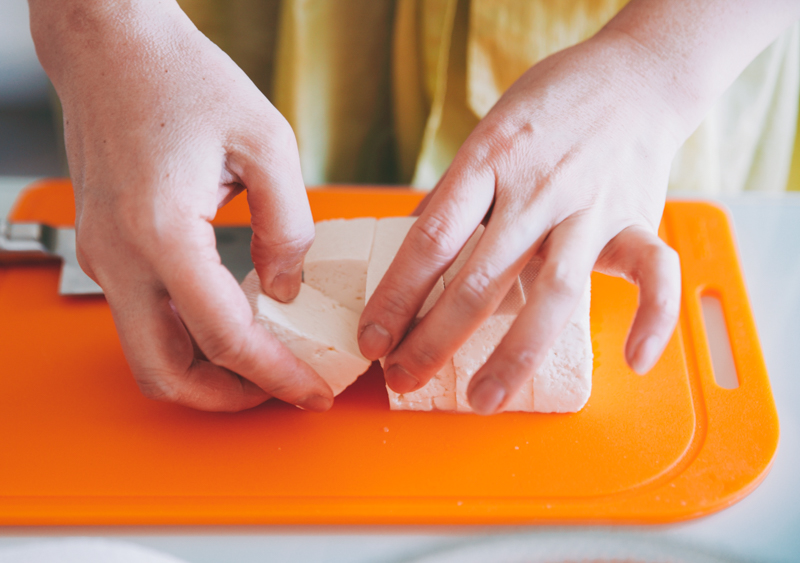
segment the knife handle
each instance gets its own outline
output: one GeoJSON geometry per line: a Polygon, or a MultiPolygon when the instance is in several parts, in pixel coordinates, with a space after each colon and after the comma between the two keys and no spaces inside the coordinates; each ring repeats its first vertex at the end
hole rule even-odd
{"type": "Polygon", "coordinates": [[[0,220],[0,263],[38,262],[59,258],[54,252],[55,236],[55,229],[47,225],[36,223],[14,223],[0,220]]]}

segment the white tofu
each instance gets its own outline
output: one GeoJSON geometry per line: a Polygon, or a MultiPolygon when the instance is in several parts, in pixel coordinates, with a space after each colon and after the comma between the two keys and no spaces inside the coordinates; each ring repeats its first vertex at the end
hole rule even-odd
{"type": "Polygon", "coordinates": [[[367,303],[391,264],[407,234],[417,217],[391,217],[378,220],[375,229],[375,234],[373,239],[366,279],[365,298],[365,303],[367,303]]]}
{"type": "Polygon", "coordinates": [[[534,257],[523,269],[519,277],[524,295],[527,297],[533,283],[538,276],[540,270],[543,264],[543,260],[538,257],[534,257]]]}
{"type": "MultiPolygon", "coordinates": [[[[593,364],[593,356],[590,331],[590,282],[587,282],[583,295],[571,318],[548,352],[542,364],[506,406],[505,411],[517,411],[551,413],[577,412],[587,403],[591,392],[593,364]]],[[[487,319],[483,324],[458,351],[453,358],[456,375],[456,399],[458,412],[471,412],[466,393],[471,378],[490,356],[517,316],[496,314],[487,319]]]]}
{"type": "MultiPolygon", "coordinates": [[[[488,359],[513,323],[525,302],[521,281],[517,278],[493,315],[489,317],[456,353],[453,358],[456,380],[456,403],[458,412],[472,412],[467,396],[467,388],[472,377],[488,359]]],[[[477,245],[484,231],[483,225],[479,225],[454,262],[444,275],[445,286],[451,283],[466,263],[477,245]]],[[[520,390],[512,399],[505,409],[507,411],[533,411],[533,384],[530,380],[525,382],[520,390]]]]}
{"type": "Polygon", "coordinates": [[[445,286],[442,278],[439,278],[423,304],[423,306],[417,314],[417,321],[421,320],[433,307],[444,292],[445,286]]]}
{"type": "MultiPolygon", "coordinates": [[[[593,364],[593,355],[590,330],[591,281],[588,280],[580,301],[567,324],[550,349],[543,363],[534,375],[533,382],[534,408],[535,412],[577,412],[586,404],[591,392],[593,364]]],[[[526,266],[520,276],[524,293],[527,296],[543,264],[543,259],[535,257],[526,266]]]]}
{"type": "Polygon", "coordinates": [[[456,377],[452,358],[440,372],[433,377],[426,385],[414,392],[402,394],[396,393],[387,386],[390,408],[395,410],[444,411],[456,411],[456,377]]]}
{"type": "Polygon", "coordinates": [[[535,412],[551,413],[577,412],[585,405],[589,398],[592,384],[593,356],[590,331],[590,303],[591,285],[589,280],[574,313],[548,353],[543,363],[534,375],[533,384],[534,408],[535,412]]]}
{"type": "Polygon", "coordinates": [[[357,342],[358,314],[304,283],[297,298],[292,303],[283,303],[273,300],[262,292],[257,274],[253,271],[244,280],[242,287],[254,313],[255,319],[262,324],[297,357],[310,365],[330,386],[335,396],[339,394],[369,368],[372,363],[361,355],[357,342]]]}
{"type": "MultiPolygon", "coordinates": [[[[441,371],[421,388],[413,392],[401,394],[395,392],[387,386],[387,390],[391,410],[420,410],[427,411],[431,410],[450,411],[456,411],[455,382],[456,378],[452,359],[450,359],[441,371]]],[[[443,280],[440,278],[435,285],[417,316],[415,324],[419,322],[430,310],[442,294],[444,290],[443,280]]]]}
{"type": "MultiPolygon", "coordinates": [[[[412,217],[397,217],[378,220],[367,276],[366,300],[368,300],[385,274],[416,218],[412,217]]],[[[387,391],[391,408],[395,410],[440,410],[451,411],[455,410],[455,374],[450,360],[447,365],[422,388],[414,392],[402,394],[396,393],[387,386],[387,391]]],[[[430,310],[444,291],[444,284],[441,277],[434,286],[416,317],[414,324],[420,321],[430,310]]]]}
{"type": "Polygon", "coordinates": [[[316,237],[304,260],[304,283],[319,291],[357,313],[361,313],[365,305],[365,293],[367,272],[377,220],[373,218],[359,218],[348,220],[341,219],[318,222],[316,226],[316,237]]]}
{"type": "MultiPolygon", "coordinates": [[[[468,386],[474,374],[484,365],[516,319],[516,315],[496,315],[489,317],[470,337],[454,355],[453,360],[456,376],[456,400],[458,412],[472,412],[467,395],[468,386]]],[[[520,392],[514,397],[505,410],[533,411],[534,405],[532,385],[526,384],[520,392]]]]}

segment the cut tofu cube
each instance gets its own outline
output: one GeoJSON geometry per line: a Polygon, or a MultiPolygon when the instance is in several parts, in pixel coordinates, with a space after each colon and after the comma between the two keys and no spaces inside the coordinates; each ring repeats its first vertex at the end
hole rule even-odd
{"type": "MultiPolygon", "coordinates": [[[[589,324],[590,282],[588,282],[580,302],[570,320],[549,351],[544,361],[532,378],[527,380],[505,408],[506,411],[547,412],[577,412],[584,406],[590,395],[593,358],[589,324]]],[[[536,278],[543,263],[540,258],[534,258],[524,269],[498,308],[454,355],[453,361],[456,374],[456,403],[458,412],[471,412],[466,393],[470,381],[479,368],[486,362],[513,323],[526,300],[526,296],[536,278]]],[[[452,281],[468,259],[467,252],[473,251],[482,232],[479,228],[444,277],[445,286],[452,281]]]]}
{"type": "MultiPolygon", "coordinates": [[[[456,378],[452,359],[450,359],[444,367],[423,387],[413,392],[401,394],[395,392],[387,386],[387,391],[391,408],[395,410],[429,410],[456,411],[455,382],[456,378]]],[[[440,278],[426,300],[416,319],[415,324],[419,322],[430,310],[444,291],[444,281],[440,278]]]]}
{"type": "Polygon", "coordinates": [[[417,323],[431,310],[443,293],[445,288],[442,278],[439,278],[423,304],[423,306],[417,314],[416,319],[417,323]]]}
{"type": "Polygon", "coordinates": [[[339,394],[369,368],[372,363],[361,355],[357,342],[358,314],[304,283],[296,299],[290,303],[282,303],[274,300],[262,292],[257,274],[253,270],[243,282],[242,288],[251,306],[256,320],[266,327],[273,335],[297,357],[310,365],[330,386],[335,396],[339,394]]]}
{"type": "Polygon", "coordinates": [[[341,219],[317,222],[316,226],[316,239],[305,257],[303,282],[359,314],[363,311],[365,304],[365,293],[367,272],[377,220],[373,218],[359,218],[348,220],[341,219]]]}
{"type": "MultiPolygon", "coordinates": [[[[593,362],[590,328],[590,282],[587,282],[583,295],[571,318],[548,352],[545,359],[532,378],[526,381],[504,410],[549,413],[577,412],[586,404],[591,393],[593,362]]],[[[458,412],[471,412],[466,393],[471,378],[490,356],[517,316],[496,314],[487,319],[454,356],[453,361],[456,372],[456,401],[458,412]]]]}
{"type": "MultiPolygon", "coordinates": [[[[593,364],[593,355],[590,330],[590,317],[591,283],[589,279],[578,304],[569,321],[549,351],[543,363],[534,375],[533,382],[534,408],[536,412],[550,413],[555,412],[577,412],[586,404],[591,392],[593,364]]],[[[527,296],[543,264],[543,259],[535,257],[526,266],[520,276],[524,294],[527,296]]]]}
{"type": "Polygon", "coordinates": [[[523,269],[519,277],[524,295],[525,295],[526,299],[531,287],[538,275],[544,261],[538,257],[534,257],[523,269]]]}
{"type": "MultiPolygon", "coordinates": [[[[454,355],[453,361],[456,378],[456,407],[458,412],[472,412],[467,396],[467,389],[471,378],[488,359],[513,323],[525,303],[525,299],[520,279],[517,278],[493,315],[486,320],[471,336],[454,355]]],[[[451,283],[466,263],[477,245],[484,231],[483,225],[479,225],[454,262],[444,275],[445,286],[451,283]]],[[[533,383],[529,380],[524,383],[522,387],[506,407],[505,411],[533,411],[533,383]]]]}
{"type": "MultiPolygon", "coordinates": [[[[458,412],[472,412],[467,395],[468,386],[474,374],[484,365],[516,319],[516,315],[501,315],[495,314],[486,319],[454,355],[453,360],[456,376],[456,406],[458,412]]],[[[514,410],[530,412],[534,410],[534,397],[532,391],[532,385],[526,383],[520,391],[504,409],[508,411],[514,410]]]]}
{"type": "MultiPolygon", "coordinates": [[[[441,410],[450,411],[455,410],[455,375],[451,360],[447,365],[422,388],[410,393],[398,394],[387,386],[387,391],[391,408],[397,410],[441,410]]],[[[367,277],[366,299],[368,300],[385,274],[416,218],[399,217],[382,219],[377,222],[376,230],[367,277]]],[[[444,291],[444,284],[441,277],[434,286],[416,317],[414,324],[420,321],[430,310],[444,291]]]]}
{"type": "Polygon", "coordinates": [[[378,220],[375,229],[366,280],[365,303],[368,302],[381,280],[387,271],[412,225],[416,222],[417,217],[391,217],[378,220]]]}
{"type": "Polygon", "coordinates": [[[508,292],[496,310],[495,315],[518,315],[526,302],[521,282],[518,276],[513,282],[508,292]]]}
{"type": "Polygon", "coordinates": [[[390,408],[394,410],[443,411],[451,412],[456,411],[456,377],[452,358],[426,385],[416,391],[402,394],[395,393],[387,386],[390,408]]]}
{"type": "Polygon", "coordinates": [[[548,353],[543,363],[534,375],[533,384],[534,407],[536,412],[551,413],[578,412],[586,403],[591,393],[593,364],[593,355],[590,331],[590,311],[591,285],[588,281],[581,298],[572,316],[548,353]]]}

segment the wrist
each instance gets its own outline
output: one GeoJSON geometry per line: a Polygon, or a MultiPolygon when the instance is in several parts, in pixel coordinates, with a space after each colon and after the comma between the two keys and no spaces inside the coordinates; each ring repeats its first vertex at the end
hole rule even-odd
{"type": "Polygon", "coordinates": [[[609,25],[596,35],[592,40],[612,42],[623,54],[620,58],[626,69],[650,95],[651,99],[663,105],[665,113],[670,115],[674,130],[682,142],[694,131],[713,102],[716,96],[710,95],[696,77],[692,68],[676,53],[661,49],[641,40],[624,29],[609,25]]]}
{"type": "Polygon", "coordinates": [[[612,104],[630,119],[643,119],[649,126],[656,126],[664,135],[665,147],[673,145],[675,151],[690,136],[699,122],[696,117],[695,105],[698,100],[691,100],[675,81],[675,72],[669,63],[626,34],[605,28],[590,39],[574,47],[582,51],[578,59],[585,70],[602,77],[595,87],[603,85],[602,91],[605,103],[612,104]]]}

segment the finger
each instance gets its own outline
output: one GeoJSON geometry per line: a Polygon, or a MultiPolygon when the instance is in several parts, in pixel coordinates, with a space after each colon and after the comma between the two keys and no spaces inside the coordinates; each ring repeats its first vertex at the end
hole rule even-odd
{"type": "Polygon", "coordinates": [[[181,321],[170,306],[168,293],[150,283],[139,283],[108,289],[106,294],[120,338],[124,353],[142,393],[149,398],[171,402],[201,410],[234,412],[253,407],[270,398],[268,394],[251,382],[226,369],[196,358],[190,337],[181,321]]]}
{"type": "Polygon", "coordinates": [[[602,252],[597,265],[599,271],[623,277],[639,286],[639,304],[625,347],[626,360],[633,370],[640,374],[648,372],[660,357],[674,330],[680,311],[681,283],[680,262],[677,253],[650,231],[641,227],[629,227],[612,239],[602,252]]]}
{"type": "Polygon", "coordinates": [[[529,227],[523,228],[507,219],[510,215],[501,212],[496,214],[497,220],[490,220],[477,246],[464,266],[446,287],[443,294],[431,310],[387,358],[385,374],[387,383],[393,390],[401,393],[413,391],[426,383],[433,377],[489,316],[495,312],[535,248],[536,234],[542,230],[535,223],[544,219],[545,214],[539,214],[537,219],[526,219],[529,227]]]}
{"type": "Polygon", "coordinates": [[[281,301],[290,301],[296,297],[300,288],[303,260],[314,239],[314,225],[301,173],[298,152],[294,135],[287,123],[282,118],[270,124],[266,139],[254,140],[251,135],[244,140],[232,159],[234,168],[246,187],[253,231],[251,250],[254,265],[261,281],[264,292],[281,301]]]}
{"type": "Polygon", "coordinates": [[[169,241],[168,263],[159,265],[158,272],[181,317],[202,351],[210,361],[250,380],[272,396],[310,410],[321,411],[330,407],[333,399],[332,392],[327,383],[306,364],[298,359],[261,325],[254,321],[251,309],[242,291],[229,271],[221,266],[214,246],[213,229],[209,223],[201,223],[179,230],[185,235],[169,241]]]}
{"type": "Polygon", "coordinates": [[[526,380],[533,375],[573,312],[583,292],[599,250],[591,220],[572,215],[551,231],[539,251],[544,260],[538,275],[528,291],[526,304],[507,333],[483,367],[478,370],[469,385],[467,393],[473,410],[480,414],[492,414],[504,408],[526,380]]]}
{"type": "Polygon", "coordinates": [[[369,359],[374,360],[383,357],[400,342],[436,282],[464,245],[485,215],[491,204],[494,192],[493,175],[454,166],[448,173],[423,213],[411,228],[393,261],[363,311],[359,325],[359,345],[362,353],[369,359]]]}

